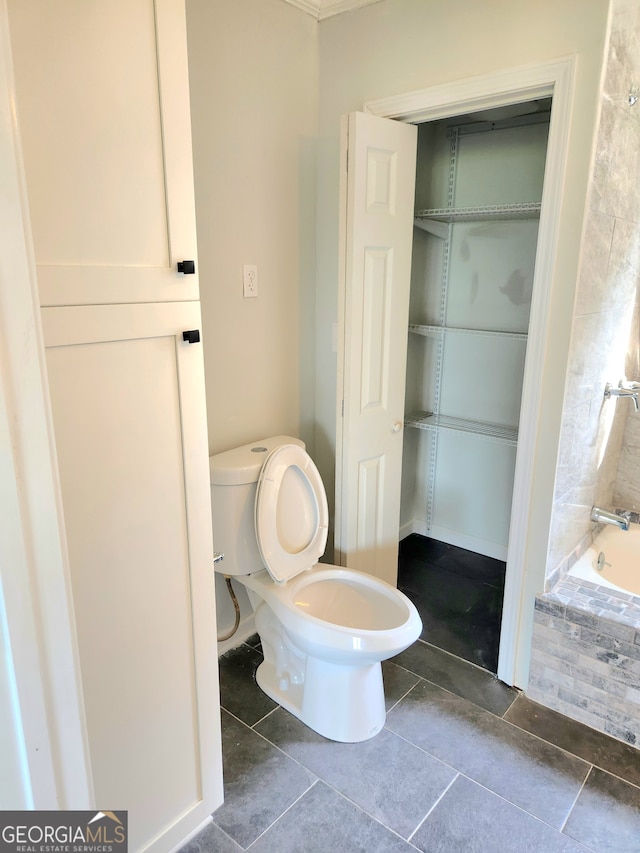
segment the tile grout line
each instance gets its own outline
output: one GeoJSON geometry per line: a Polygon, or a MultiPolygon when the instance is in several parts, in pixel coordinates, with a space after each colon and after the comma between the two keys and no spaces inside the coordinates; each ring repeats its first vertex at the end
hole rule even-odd
{"type": "Polygon", "coordinates": [[[414,830],[409,836],[407,840],[410,842],[417,832],[423,825],[450,789],[454,783],[461,775],[459,770],[454,777],[437,799],[429,809],[426,814],[418,824],[414,830]]]}
{"type": "MultiPolygon", "coordinates": [[[[410,673],[419,679],[416,683],[409,688],[401,697],[394,702],[385,713],[385,728],[386,726],[386,715],[398,705],[402,700],[406,698],[411,691],[418,685],[420,680],[420,676],[415,675],[415,673],[410,673]]],[[[408,672],[408,670],[404,670],[408,672]]]]}
{"type": "Polygon", "coordinates": [[[280,705],[276,705],[275,707],[271,709],[259,719],[249,727],[255,731],[255,726],[259,725],[263,721],[281,707],[280,705]]]}
{"type": "MultiPolygon", "coordinates": [[[[463,772],[454,766],[444,761],[431,753],[427,750],[415,744],[402,735],[387,728],[388,732],[396,736],[410,745],[420,750],[437,762],[453,771],[457,775],[447,787],[447,790],[452,785],[456,778],[461,777],[467,780],[512,806],[516,809],[543,824],[556,832],[562,831],[550,823],[508,799],[503,795],[493,790],[485,784],[463,772]]],[[[593,766],[590,765],[579,791],[571,808],[573,808],[591,770],[593,766]]],[[[445,791],[439,799],[444,795],[445,791]]]]}
{"type": "MultiPolygon", "coordinates": [[[[225,708],[225,712],[227,713],[243,726],[255,734],[268,744],[316,778],[312,785],[321,777],[318,776],[305,765],[292,756],[276,744],[271,741],[264,735],[244,722],[234,714],[225,708]]],[[[283,706],[278,706],[269,713],[271,713],[281,708],[283,706]]]]}
{"type": "Polygon", "coordinates": [[[278,817],[273,820],[271,824],[267,827],[252,841],[248,847],[244,848],[245,851],[250,850],[253,845],[261,838],[287,814],[289,810],[301,800],[319,781],[319,777],[317,777],[315,781],[290,804],[278,817]]]}
{"type": "MultiPolygon", "coordinates": [[[[421,680],[438,688],[472,705],[476,708],[502,721],[511,727],[541,742],[554,749],[558,750],[569,757],[573,758],[590,766],[594,766],[592,762],[577,755],[569,750],[554,743],[504,718],[504,716],[499,716],[480,705],[440,685],[436,682],[433,682],[422,676],[418,676],[421,680]]],[[[628,781],[621,777],[602,768],[598,768],[604,772],[621,779],[621,781],[626,782],[634,787],[640,787],[640,786],[628,781]]],[[[415,684],[405,695],[403,699],[419,685],[415,684]]],[[[418,675],[410,670],[406,670],[414,675],[418,675]]],[[[511,706],[504,711],[505,715],[511,706]]]]}
{"type": "Polygon", "coordinates": [[[326,780],[319,776],[319,781],[320,781],[336,794],[367,816],[377,824],[385,829],[408,844],[414,849],[419,850],[410,841],[367,810],[361,805],[353,800],[343,792],[342,792],[336,788],[326,780]]]}
{"type": "Polygon", "coordinates": [[[564,834],[564,830],[574,808],[590,776],[593,771],[593,766],[592,764],[586,774],[579,791],[569,809],[560,829],[560,832],[564,834]]]}

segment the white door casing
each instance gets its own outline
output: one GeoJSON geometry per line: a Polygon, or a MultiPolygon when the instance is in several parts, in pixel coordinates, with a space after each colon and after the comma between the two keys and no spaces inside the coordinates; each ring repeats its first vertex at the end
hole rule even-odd
{"type": "Polygon", "coordinates": [[[338,411],[339,461],[336,518],[337,559],[341,564],[373,575],[396,585],[404,413],[404,397],[417,136],[416,127],[355,112],[345,118],[347,146],[341,205],[345,224],[341,260],[345,296],[338,356],[339,391],[344,401],[344,411],[338,411]]]}
{"type": "MultiPolygon", "coordinates": [[[[549,330],[549,309],[554,275],[565,179],[576,57],[569,57],[557,61],[497,72],[368,102],[364,109],[372,115],[410,122],[433,121],[478,110],[553,96],[538,239],[521,410],[509,540],[497,677],[507,683],[527,688],[535,596],[544,587],[544,562],[529,557],[535,547],[529,527],[539,426],[544,396],[543,378],[549,330]]],[[[348,501],[350,487],[343,458],[346,449],[339,422],[337,433],[336,462],[336,552],[340,555],[345,534],[340,525],[339,508],[348,501]]],[[[344,278],[340,283],[338,310],[339,338],[346,325],[349,281],[344,278]]],[[[346,393],[348,364],[338,353],[338,415],[346,393]]],[[[548,541],[551,509],[550,504],[537,514],[547,521],[534,535],[548,541]]],[[[347,218],[343,213],[340,226],[343,253],[347,218]]],[[[344,169],[340,179],[346,187],[344,169]]]]}

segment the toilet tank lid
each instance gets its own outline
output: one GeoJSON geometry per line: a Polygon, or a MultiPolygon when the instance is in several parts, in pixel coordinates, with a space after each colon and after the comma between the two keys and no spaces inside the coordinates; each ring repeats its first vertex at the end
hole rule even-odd
{"type": "Polygon", "coordinates": [[[261,469],[268,455],[279,446],[286,444],[296,444],[304,448],[304,441],[290,436],[281,435],[263,439],[209,457],[210,475],[210,484],[215,485],[236,485],[257,483],[261,469]]]}

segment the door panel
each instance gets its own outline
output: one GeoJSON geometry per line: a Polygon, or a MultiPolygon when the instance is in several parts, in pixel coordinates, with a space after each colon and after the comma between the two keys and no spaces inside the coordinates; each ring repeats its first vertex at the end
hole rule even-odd
{"type": "Polygon", "coordinates": [[[53,308],[43,309],[43,326],[70,563],[70,570],[96,806],[129,810],[130,850],[153,849],[153,839],[161,835],[157,850],[166,850],[183,839],[221,800],[217,684],[215,676],[215,619],[210,518],[197,507],[208,507],[208,479],[200,469],[207,445],[201,346],[183,343],[181,331],[201,327],[198,303],[181,304],[53,308]]]}
{"type": "Polygon", "coordinates": [[[197,276],[177,273],[176,261],[195,258],[196,248],[184,5],[173,0],[110,0],[106,2],[15,0],[9,3],[17,95],[40,294],[41,305],[73,305],[198,299],[197,276]]]}
{"type": "Polygon", "coordinates": [[[342,564],[374,575],[396,584],[402,453],[402,428],[404,413],[404,394],[417,133],[415,127],[355,112],[348,117],[348,173],[346,191],[346,242],[343,248],[345,264],[344,342],[342,356],[344,412],[339,436],[336,545],[342,564]]]}

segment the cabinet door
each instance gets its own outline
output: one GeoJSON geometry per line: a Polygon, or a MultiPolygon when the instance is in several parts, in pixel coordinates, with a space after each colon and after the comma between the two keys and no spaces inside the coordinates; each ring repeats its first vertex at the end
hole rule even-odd
{"type": "Polygon", "coordinates": [[[183,342],[182,331],[200,329],[199,303],[43,308],[43,326],[70,564],[71,580],[96,807],[129,810],[130,849],[166,851],[175,846],[222,802],[222,787],[213,572],[202,345],[183,342]]]}
{"type": "Polygon", "coordinates": [[[9,0],[10,24],[20,124],[41,303],[46,306],[192,300],[198,298],[197,275],[177,273],[177,261],[195,260],[196,244],[184,0],[50,0],[9,0]]]}

